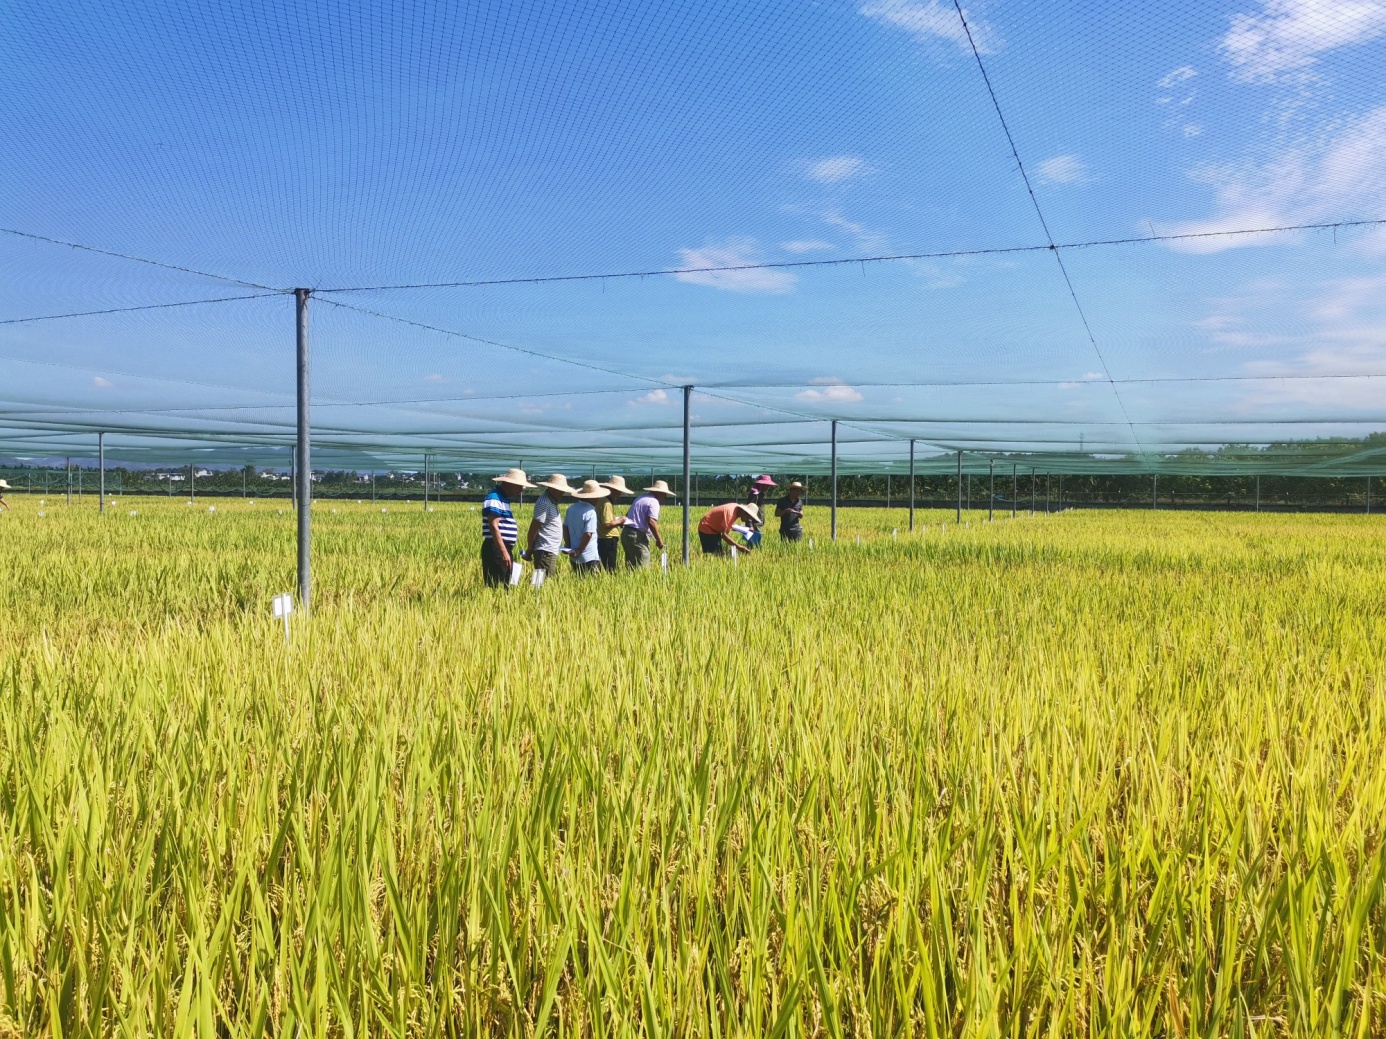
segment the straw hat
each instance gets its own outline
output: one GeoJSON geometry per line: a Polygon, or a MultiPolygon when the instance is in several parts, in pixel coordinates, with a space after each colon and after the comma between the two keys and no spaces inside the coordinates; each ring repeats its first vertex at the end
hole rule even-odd
{"type": "Polygon", "coordinates": [[[532,488],[537,485],[530,482],[522,469],[512,468],[505,473],[493,478],[492,482],[498,484],[507,484],[524,488],[532,488]]]}
{"type": "Polygon", "coordinates": [[[753,486],[770,487],[777,486],[770,475],[766,474],[761,474],[754,482],[753,486]]]}
{"type": "Polygon", "coordinates": [[[0,490],[7,490],[12,489],[8,482],[0,478],[0,490]]]}
{"type": "Polygon", "coordinates": [[[562,474],[554,473],[546,480],[537,481],[537,486],[542,487],[556,491],[566,495],[572,494],[575,489],[567,482],[566,477],[562,474]]]}
{"type": "Polygon", "coordinates": [[[758,524],[762,521],[759,507],[754,504],[746,504],[738,506],[752,517],[753,521],[758,524]]]}
{"type": "Polygon", "coordinates": [[[609,480],[602,483],[601,486],[605,487],[617,494],[629,496],[635,493],[626,484],[623,477],[616,475],[612,475],[609,480]]]}
{"type": "Polygon", "coordinates": [[[787,485],[787,490],[805,490],[805,485],[799,481],[794,481],[787,485]]]}
{"type": "Polygon", "coordinates": [[[583,500],[597,500],[607,498],[610,493],[609,489],[594,480],[589,479],[584,481],[581,488],[570,492],[572,497],[583,500]]]}
{"type": "Polygon", "coordinates": [[[666,496],[673,496],[674,492],[669,487],[666,481],[661,479],[654,482],[654,485],[643,488],[644,493],[665,495],[666,496]]]}

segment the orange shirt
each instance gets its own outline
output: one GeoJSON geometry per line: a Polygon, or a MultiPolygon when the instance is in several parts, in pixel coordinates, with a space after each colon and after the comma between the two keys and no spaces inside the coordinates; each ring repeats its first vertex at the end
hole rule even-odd
{"type": "Polygon", "coordinates": [[[739,507],[735,502],[717,506],[708,511],[698,525],[698,533],[703,534],[726,534],[730,532],[733,525],[739,518],[739,507]]]}

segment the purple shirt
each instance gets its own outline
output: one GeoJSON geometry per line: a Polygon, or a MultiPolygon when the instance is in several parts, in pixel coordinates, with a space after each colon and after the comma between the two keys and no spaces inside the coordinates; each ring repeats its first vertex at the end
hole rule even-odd
{"type": "Polygon", "coordinates": [[[652,495],[643,495],[635,500],[627,511],[627,525],[631,526],[643,533],[649,534],[649,522],[653,520],[657,521],[660,513],[660,502],[658,498],[652,495]]]}

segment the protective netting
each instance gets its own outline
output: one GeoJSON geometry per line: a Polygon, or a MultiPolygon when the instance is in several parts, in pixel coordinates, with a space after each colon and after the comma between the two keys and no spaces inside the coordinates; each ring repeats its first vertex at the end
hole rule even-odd
{"type": "Polygon", "coordinates": [[[694,470],[823,473],[836,419],[840,472],[903,472],[913,439],[920,471],[1019,463],[1057,472],[1377,472],[1381,467],[1386,335],[1386,0],[1241,0],[1228,4],[958,5],[916,0],[810,4],[758,2],[88,4],[13,4],[0,39],[0,316],[0,456],[36,459],[93,454],[98,430],[113,460],[287,466],[294,419],[294,288],[311,287],[315,467],[418,467],[425,452],[444,468],[678,468],[682,385],[691,384],[694,470]]]}

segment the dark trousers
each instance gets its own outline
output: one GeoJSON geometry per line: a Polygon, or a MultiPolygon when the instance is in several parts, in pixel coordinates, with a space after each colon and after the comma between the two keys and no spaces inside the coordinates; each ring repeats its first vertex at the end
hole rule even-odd
{"type": "Polygon", "coordinates": [[[724,548],[724,543],[720,535],[700,532],[698,534],[703,554],[718,555],[723,554],[724,548]]]}
{"type": "Polygon", "coordinates": [[[531,561],[535,569],[547,571],[551,577],[556,572],[558,561],[558,553],[535,550],[531,555],[531,561]]]}
{"type": "Polygon", "coordinates": [[[779,534],[784,542],[798,542],[802,540],[803,534],[801,527],[790,530],[782,529],[779,534]]]}
{"type": "MultiPolygon", "coordinates": [[[[487,587],[499,587],[507,585],[510,577],[510,567],[505,563],[495,542],[488,538],[483,540],[480,552],[484,582],[487,587]]],[[[512,559],[516,556],[514,543],[507,545],[512,559]]]]}
{"type": "Polygon", "coordinates": [[[583,561],[575,557],[569,557],[573,572],[578,576],[583,577],[589,577],[600,573],[602,568],[601,560],[583,561]]]}
{"type": "Polygon", "coordinates": [[[617,571],[620,548],[620,537],[598,538],[598,549],[601,566],[609,572],[617,571]]]}

